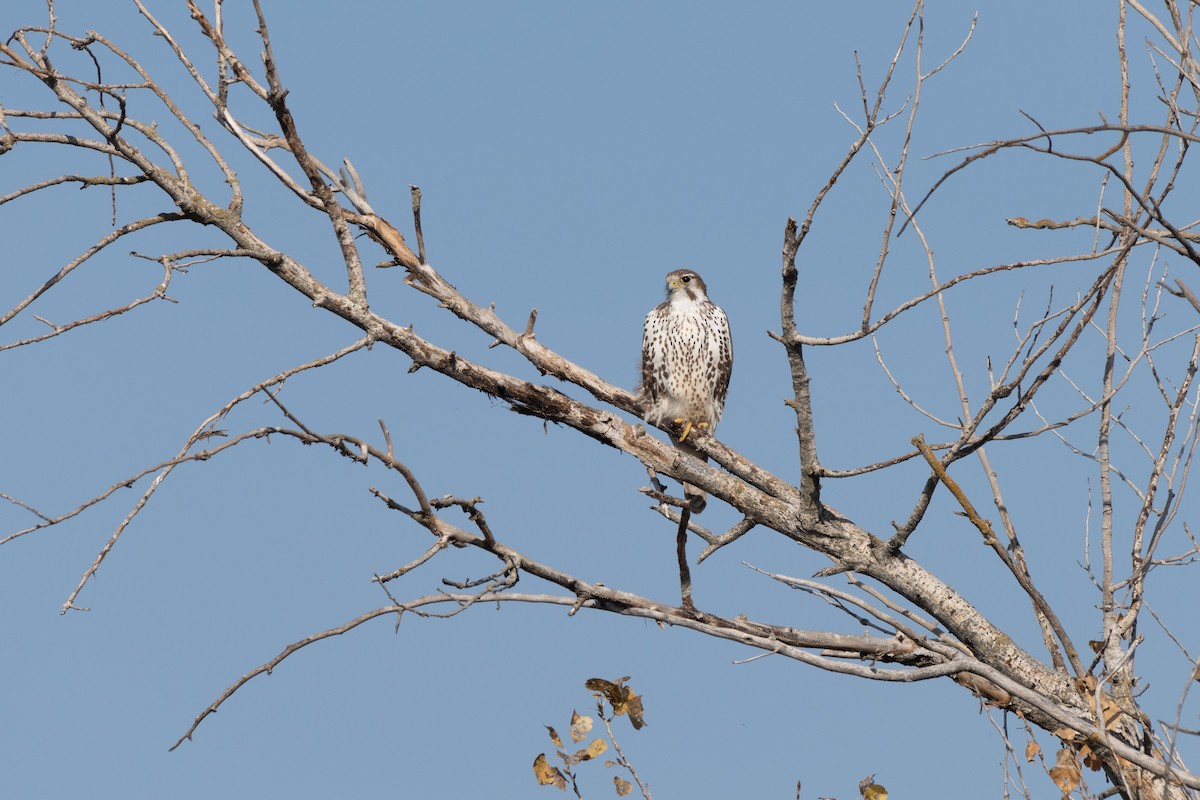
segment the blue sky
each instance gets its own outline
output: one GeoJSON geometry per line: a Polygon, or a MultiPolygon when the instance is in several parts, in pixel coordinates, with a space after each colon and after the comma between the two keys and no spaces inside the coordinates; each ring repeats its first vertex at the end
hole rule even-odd
{"type": "MultiPolygon", "coordinates": [[[[892,686],[832,675],[745,650],[639,621],[537,607],[478,607],[451,620],[383,619],[307,649],[241,691],[174,754],[166,749],[227,685],[292,642],[387,602],[370,578],[409,561],[429,545],[427,533],[372,499],[369,485],[405,495],[393,475],[278,438],[179,468],[126,533],[78,602],[93,610],[60,617],[57,609],[146,485],[145,481],[67,524],[11,542],[0,551],[0,598],[6,681],[0,693],[0,786],[7,797],[325,797],[397,792],[416,796],[558,796],[534,784],[529,764],[549,747],[544,730],[590,708],[585,678],[627,676],[645,699],[647,728],[621,731],[623,748],[658,797],[792,797],[849,796],[870,772],[897,798],[999,790],[1004,747],[975,700],[950,682],[892,686]]],[[[428,258],[453,284],[518,327],[536,306],[540,341],[618,385],[635,386],[643,314],[661,300],[663,274],[684,265],[698,270],[731,318],[738,357],[720,439],[780,475],[796,479],[787,364],[766,331],[778,329],[779,252],[786,217],[801,216],[856,134],[838,112],[860,109],[853,52],[872,91],[890,60],[910,8],[900,3],[819,4],[274,2],[263,0],[290,102],[309,149],[329,165],[352,159],[376,208],[408,231],[409,184],[422,187],[428,258]]],[[[172,279],[173,299],[33,347],[1,352],[0,491],[57,514],[174,453],[203,419],[253,383],[354,342],[356,333],[250,263],[201,264],[172,279]]],[[[496,534],[516,548],[589,579],[671,601],[676,591],[673,529],[646,507],[643,467],[572,432],[518,416],[380,346],[288,383],[281,399],[312,428],[379,439],[376,419],[386,420],[400,455],[432,495],[480,496],[496,534]]],[[[933,153],[1032,130],[1021,109],[1050,129],[1117,118],[1113,4],[1011,2],[985,9],[965,55],[925,86],[906,182],[917,197],[955,161],[933,153]]],[[[1086,237],[1011,230],[1003,220],[1092,214],[1100,178],[1096,171],[1013,153],[958,176],[921,212],[944,277],[999,262],[1086,249],[1086,237]]],[[[1088,495],[1097,485],[1085,462],[1050,440],[993,453],[1033,567],[1079,643],[1097,635],[1096,596],[1082,568],[1088,495]]],[[[94,28],[144,62],[230,155],[247,191],[246,223],[336,286],[342,271],[334,239],[318,215],[299,207],[219,130],[195,89],[131,4],[57,1],[59,28],[75,34],[94,28]]],[[[797,313],[803,333],[832,336],[856,327],[888,200],[866,158],[839,183],[802,253],[797,313]]],[[[905,452],[913,434],[939,432],[899,400],[864,343],[809,353],[823,460],[840,469],[905,452]]],[[[851,619],[749,571],[741,562],[805,578],[828,562],[758,530],[692,570],[700,607],[798,627],[860,632],[851,619]]],[[[7,309],[109,229],[110,199],[100,190],[64,189],[0,207],[0,306],[7,309]]],[[[973,532],[941,497],[909,550],[1041,657],[1030,613],[973,532]]],[[[985,356],[1007,357],[1017,299],[1040,309],[1050,284],[1065,298],[1091,279],[1062,266],[948,294],[970,389],[986,387],[985,356]]],[[[30,310],[57,323],[125,302],[160,281],[157,265],[135,257],[217,241],[206,231],[181,228],[111,249],[30,310]]],[[[468,357],[534,379],[533,369],[403,285],[399,271],[370,272],[371,307],[468,357]]],[[[901,320],[881,343],[890,366],[922,403],[952,419],[958,411],[932,306],[901,320]]],[[[826,486],[826,501],[881,536],[910,510],[926,473],[915,467],[826,486]]],[[[0,194],[67,169],[102,174],[107,164],[27,146],[0,158],[0,194]]],[[[1152,714],[1173,715],[1188,663],[1156,638],[1141,652],[1152,714]]],[[[968,31],[975,9],[943,0],[926,7],[926,69],[953,51],[968,31]]],[[[1165,574],[1152,601],[1184,643],[1197,643],[1196,586],[1180,571],[1165,574]]],[[[927,288],[926,265],[914,237],[899,239],[879,297],[881,310],[927,288]]],[[[493,569],[479,554],[452,552],[392,588],[403,599],[493,569]]],[[[151,3],[210,76],[213,68],[181,3],[151,3]]],[[[0,72],[0,104],[16,109],[46,102],[33,81],[0,72]]],[[[165,209],[153,191],[140,186],[119,198],[119,222],[165,209]]],[[[257,64],[253,17],[227,2],[230,38],[257,64]]],[[[225,421],[230,433],[279,422],[277,411],[253,400],[225,421]]],[[[0,11],[0,29],[43,23],[41,3],[19,0],[0,11]]],[[[1128,412],[1156,436],[1153,392],[1132,386],[1128,412]]],[[[1141,111],[1157,122],[1156,90],[1144,68],[1134,73],[1141,111]]],[[[915,66],[906,56],[884,107],[903,108],[915,66]]],[[[600,764],[581,768],[587,798],[613,791],[600,764]]],[[[199,186],[223,198],[219,176],[187,148],[199,186]]],[[[1,330],[4,344],[44,330],[28,313],[1,330]]],[[[21,508],[2,505],[0,533],[30,524],[21,508]]],[[[714,502],[702,522],[718,530],[738,517],[714,502]]],[[[902,119],[878,139],[893,160],[902,119]]],[[[961,480],[984,493],[977,466],[963,462],[961,480]]],[[[61,50],[56,63],[90,69],[80,55],[61,50]]],[[[1195,192],[1182,180],[1175,202],[1195,205],[1195,192]]],[[[1173,305],[1171,323],[1185,329],[1190,311],[1173,305]]],[[[1070,366],[1094,382],[1097,361],[1070,366]]],[[[269,122],[242,97],[247,121],[269,122]]],[[[1071,404],[1063,385],[1045,403],[1071,404]]],[[[1146,64],[1139,27],[1132,57],[1146,64]]],[[[1018,751],[1025,734],[1008,720],[1018,751]]]]}

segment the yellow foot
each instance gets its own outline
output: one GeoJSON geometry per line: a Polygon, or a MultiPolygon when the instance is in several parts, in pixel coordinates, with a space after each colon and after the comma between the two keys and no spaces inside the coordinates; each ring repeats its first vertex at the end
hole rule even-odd
{"type": "Polygon", "coordinates": [[[708,422],[702,422],[694,423],[690,420],[687,420],[683,418],[676,418],[673,422],[684,425],[684,429],[679,441],[684,442],[690,433],[693,427],[700,428],[708,428],[708,422]]]}

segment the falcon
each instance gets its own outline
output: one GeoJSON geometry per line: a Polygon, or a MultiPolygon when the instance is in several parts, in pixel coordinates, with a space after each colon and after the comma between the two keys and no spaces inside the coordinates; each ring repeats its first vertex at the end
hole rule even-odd
{"type": "MultiPolygon", "coordinates": [[[[666,275],[666,301],[649,312],[644,323],[642,351],[642,398],[645,422],[658,426],[668,421],[680,427],[678,433],[671,432],[672,442],[684,452],[705,460],[687,441],[696,428],[712,434],[721,419],[732,369],[733,352],[729,321],[724,311],[708,299],[706,284],[698,274],[688,269],[678,269],[666,275]]],[[[700,513],[706,507],[707,495],[702,489],[684,483],[684,493],[693,513],[700,513]]]]}

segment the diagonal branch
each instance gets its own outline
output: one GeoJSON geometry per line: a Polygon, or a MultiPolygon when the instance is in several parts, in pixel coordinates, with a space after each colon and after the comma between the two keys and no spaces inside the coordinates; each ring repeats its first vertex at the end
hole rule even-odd
{"type": "Polygon", "coordinates": [[[925,442],[921,435],[912,440],[913,445],[918,448],[931,468],[936,479],[947,487],[963,509],[968,519],[982,534],[984,543],[993,551],[1013,576],[1034,605],[1038,612],[1045,617],[1063,648],[1076,675],[1081,677],[1086,671],[1066,630],[1040,591],[1033,585],[1031,575],[1016,562],[996,535],[989,521],[981,517],[958,483],[951,478],[938,458],[925,442]]]}

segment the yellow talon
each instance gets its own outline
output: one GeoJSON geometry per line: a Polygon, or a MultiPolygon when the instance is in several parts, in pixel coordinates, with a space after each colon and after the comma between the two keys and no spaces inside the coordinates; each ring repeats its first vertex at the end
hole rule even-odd
{"type": "Polygon", "coordinates": [[[702,422],[694,423],[690,420],[687,420],[683,418],[677,418],[673,421],[678,424],[683,424],[684,428],[683,432],[679,439],[680,442],[684,442],[690,433],[693,427],[702,428],[708,427],[708,422],[702,422]]]}

